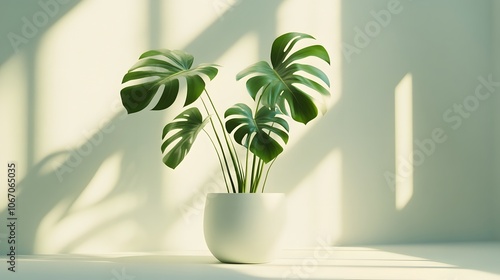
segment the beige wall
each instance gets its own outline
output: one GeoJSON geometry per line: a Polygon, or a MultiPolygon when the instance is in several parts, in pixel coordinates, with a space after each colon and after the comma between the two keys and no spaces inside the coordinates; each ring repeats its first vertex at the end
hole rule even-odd
{"type": "MultiPolygon", "coordinates": [[[[499,216],[493,213],[495,202],[492,197],[496,176],[494,165],[494,103],[495,97],[491,94],[479,101],[475,95],[475,88],[481,84],[477,77],[486,77],[491,74],[491,1],[371,1],[344,1],[342,11],[345,16],[342,22],[342,41],[356,47],[343,61],[342,74],[343,96],[331,117],[333,135],[343,151],[342,226],[341,244],[487,240],[494,237],[493,221],[499,216]],[[413,122],[401,129],[409,138],[402,137],[402,147],[409,142],[414,151],[413,180],[408,170],[410,161],[396,154],[398,132],[395,128],[395,119],[402,120],[408,116],[395,116],[395,90],[406,75],[411,75],[413,122]],[[384,175],[395,174],[403,184],[395,188],[385,180],[384,175]],[[453,108],[465,102],[468,109],[462,115],[453,108]],[[398,174],[397,165],[402,166],[398,174]]],[[[480,94],[489,94],[483,87],[480,94]]]]}
{"type": "MultiPolygon", "coordinates": [[[[18,253],[76,253],[205,249],[202,227],[205,193],[225,190],[219,172],[217,160],[209,141],[201,136],[185,162],[173,172],[161,163],[161,130],[173,114],[155,112],[125,116],[119,100],[121,78],[142,52],[150,48],[184,49],[195,55],[195,64],[206,62],[223,65],[217,79],[208,86],[222,112],[229,106],[248,98],[243,82],[235,82],[235,74],[250,64],[268,58],[271,44],[276,36],[290,31],[311,33],[338,58],[340,1],[239,1],[227,0],[205,1],[167,1],[149,0],[103,1],[42,0],[27,4],[1,3],[0,50],[0,125],[2,129],[0,152],[2,163],[12,160],[18,162],[20,227],[18,253]]],[[[340,219],[330,211],[333,199],[341,200],[331,189],[340,187],[335,178],[325,185],[324,177],[329,178],[331,164],[341,165],[340,158],[334,154],[331,160],[318,164],[314,162],[301,162],[300,158],[276,163],[275,167],[289,169],[306,164],[319,169],[289,185],[283,185],[276,178],[268,185],[267,191],[286,191],[289,195],[291,216],[286,244],[293,246],[314,245],[319,237],[330,238],[334,219],[340,219]]],[[[297,125],[289,145],[290,151],[307,130],[297,125]]],[[[337,86],[340,59],[336,59],[328,73],[337,86]]],[[[0,199],[0,213],[6,216],[7,200],[0,199]]],[[[3,226],[0,234],[6,234],[3,226]]]]}
{"type": "MultiPolygon", "coordinates": [[[[208,141],[201,139],[183,164],[175,172],[161,165],[160,131],[172,114],[148,113],[125,116],[119,98],[121,77],[144,50],[151,48],[185,49],[195,55],[195,63],[214,62],[223,65],[217,80],[208,86],[223,109],[246,96],[244,85],[234,81],[234,75],[249,64],[268,57],[270,43],[278,35],[291,30],[313,34],[332,54],[330,73],[333,96],[328,114],[307,126],[293,125],[291,139],[282,158],[277,161],[268,183],[268,191],[288,193],[290,214],[285,241],[287,247],[314,246],[325,243],[346,244],[486,240],[494,238],[494,220],[500,237],[500,218],[493,211],[500,201],[499,165],[491,151],[498,147],[499,129],[494,143],[494,102],[480,101],[466,119],[449,110],[472,97],[481,77],[492,74],[491,55],[491,1],[341,1],[319,0],[257,1],[229,0],[149,1],[45,0],[40,2],[0,4],[0,128],[0,162],[18,162],[20,228],[18,253],[84,253],[205,249],[202,230],[205,193],[224,190],[218,171],[218,164],[208,141]],[[396,135],[410,136],[410,148],[424,155],[423,162],[413,167],[412,190],[392,186],[385,178],[399,165],[396,155],[396,135]],[[396,133],[395,92],[398,86],[411,90],[412,122],[405,133],[396,133]],[[433,137],[439,141],[430,149],[427,139],[433,137]],[[496,202],[492,194],[496,185],[498,190],[496,202]],[[411,75],[411,84],[401,82],[411,75]]],[[[0,217],[6,216],[7,201],[0,198],[0,217]]],[[[0,197],[6,197],[5,188],[0,188],[0,197]]],[[[0,228],[0,242],[7,232],[0,228]]]]}
{"type": "MultiPolygon", "coordinates": [[[[496,158],[495,173],[497,174],[496,185],[497,190],[496,195],[496,227],[497,239],[500,240],[500,108],[500,96],[496,95],[496,121],[495,125],[496,131],[496,158]]],[[[498,51],[500,47],[500,20],[497,15],[500,11],[500,3],[497,1],[492,1],[493,3],[492,13],[493,17],[493,27],[492,31],[493,37],[493,47],[494,69],[494,73],[497,81],[500,80],[500,52],[498,51]]]]}

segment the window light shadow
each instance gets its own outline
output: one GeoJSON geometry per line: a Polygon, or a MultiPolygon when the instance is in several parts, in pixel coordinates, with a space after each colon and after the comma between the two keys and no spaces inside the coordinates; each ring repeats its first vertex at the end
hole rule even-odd
{"type": "Polygon", "coordinates": [[[57,22],[67,14],[81,2],[80,0],[71,0],[67,1],[30,1],[19,5],[19,3],[11,1],[6,1],[1,4],[0,15],[2,22],[0,26],[0,35],[4,38],[0,42],[0,66],[12,56],[16,53],[28,51],[32,51],[44,33],[48,30],[57,22]]]}
{"type": "MultiPolygon", "coordinates": [[[[118,113],[101,127],[113,127],[113,131],[105,134],[103,138],[95,145],[95,139],[99,139],[100,130],[69,150],[60,150],[50,154],[35,162],[35,151],[37,135],[43,128],[38,125],[37,116],[41,113],[37,110],[41,101],[36,82],[40,75],[37,65],[38,44],[34,43],[30,48],[22,51],[26,54],[27,84],[28,88],[26,110],[29,114],[26,125],[28,142],[26,147],[29,166],[26,175],[19,184],[19,199],[32,207],[20,207],[19,214],[27,218],[23,224],[24,229],[18,236],[21,245],[17,253],[26,254],[38,252],[66,253],[79,252],[85,247],[103,251],[113,249],[120,241],[129,244],[129,250],[155,250],[157,241],[165,238],[165,232],[179,219],[178,212],[163,208],[161,198],[164,196],[159,168],[164,168],[160,163],[154,168],[144,169],[150,159],[156,157],[150,153],[158,151],[147,147],[160,147],[159,140],[150,136],[160,131],[163,123],[161,114],[151,114],[123,119],[122,112],[118,113]],[[116,169],[116,179],[101,197],[95,198],[86,201],[88,207],[80,207],[87,189],[98,176],[99,172],[110,164],[116,169]],[[123,205],[113,206],[113,202],[129,205],[128,210],[121,209],[123,205]],[[117,210],[114,214],[107,213],[99,216],[99,211],[108,211],[117,210]],[[152,213],[156,213],[163,217],[161,224],[152,213]],[[133,199],[129,201],[124,198],[128,195],[133,195],[133,199]],[[117,157],[117,159],[108,164],[108,159],[117,157]],[[84,217],[95,217],[95,220],[79,218],[84,217]],[[128,233],[120,237],[120,230],[128,233]],[[98,239],[111,241],[105,244],[98,239]],[[58,233],[51,239],[50,233],[58,233]],[[65,239],[58,239],[58,234],[65,239]],[[57,246],[50,246],[58,242],[57,246]]],[[[261,17],[250,16],[248,12],[255,13],[261,10],[258,3],[246,1],[241,3],[241,8],[228,11],[223,24],[219,20],[207,27],[204,33],[187,47],[190,52],[202,54],[204,60],[215,60],[239,38],[244,35],[237,30],[254,30],[254,21],[262,21],[261,17]],[[244,26],[226,24],[232,21],[242,21],[244,26]],[[217,47],[210,48],[207,44],[217,43],[217,47]],[[217,42],[212,41],[214,37],[222,39],[217,42]]],[[[160,0],[152,0],[147,3],[151,15],[148,19],[151,26],[148,43],[152,47],[159,47],[163,30],[158,24],[160,0]]],[[[268,38],[274,37],[274,23],[270,22],[266,28],[257,33],[268,38]]],[[[279,6],[280,1],[275,1],[265,9],[269,19],[273,19],[274,10],[279,6]]]]}
{"type": "Polygon", "coordinates": [[[395,176],[395,187],[396,209],[399,210],[403,209],[411,199],[413,194],[413,161],[414,157],[413,152],[413,116],[412,75],[409,73],[404,76],[395,89],[395,145],[396,165],[395,176]]]}

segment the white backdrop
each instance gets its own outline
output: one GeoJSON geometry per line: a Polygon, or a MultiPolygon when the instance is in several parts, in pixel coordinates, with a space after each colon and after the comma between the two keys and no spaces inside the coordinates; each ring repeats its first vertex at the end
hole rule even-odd
{"type": "MultiPolygon", "coordinates": [[[[496,113],[496,122],[495,126],[496,134],[496,144],[495,148],[496,152],[496,163],[495,168],[497,176],[496,181],[497,190],[496,203],[497,207],[496,211],[497,223],[497,239],[500,239],[500,171],[500,118],[500,110],[497,109],[495,113],[496,113]]],[[[494,72],[497,78],[500,77],[500,52],[497,50],[500,46],[500,18],[493,16],[494,25],[493,32],[493,36],[494,44],[493,53],[495,64],[495,68],[494,72]]],[[[500,3],[494,1],[492,12],[493,15],[500,13],[500,3]]],[[[500,108],[500,98],[497,97],[496,108],[500,108]]]]}
{"type": "MultiPolygon", "coordinates": [[[[251,63],[268,58],[271,41],[283,32],[296,31],[313,34],[330,52],[333,61],[329,73],[333,87],[329,113],[305,127],[293,125],[291,139],[282,158],[277,161],[269,181],[268,191],[288,193],[289,217],[285,242],[286,247],[316,246],[323,243],[344,244],[487,240],[495,238],[495,220],[500,235],[500,220],[494,211],[500,203],[499,166],[495,158],[495,130],[500,133],[493,117],[499,102],[495,87],[486,100],[474,99],[475,88],[494,71],[492,55],[498,56],[493,47],[493,1],[403,1],[389,0],[365,1],[266,1],[230,0],[150,1],[43,0],[29,4],[13,2],[0,4],[0,125],[1,129],[0,162],[16,161],[19,181],[17,213],[19,253],[84,253],[204,249],[202,218],[205,193],[224,190],[215,157],[207,140],[200,138],[188,157],[174,172],[161,164],[161,130],[171,115],[161,112],[147,112],[126,116],[119,101],[120,79],[142,52],[151,48],[185,49],[195,56],[195,63],[214,62],[223,66],[217,79],[208,86],[220,107],[225,108],[246,97],[244,83],[234,81],[235,74],[251,63]],[[404,106],[413,110],[396,110],[396,95],[408,97],[404,106]],[[456,110],[455,103],[469,109],[465,117],[456,110]],[[401,183],[393,184],[386,179],[394,174],[401,183]],[[398,120],[407,120],[398,129],[398,120]]],[[[5,222],[7,206],[5,188],[0,188],[0,212],[5,222]]],[[[0,250],[5,251],[6,227],[0,227],[0,250]]]]}

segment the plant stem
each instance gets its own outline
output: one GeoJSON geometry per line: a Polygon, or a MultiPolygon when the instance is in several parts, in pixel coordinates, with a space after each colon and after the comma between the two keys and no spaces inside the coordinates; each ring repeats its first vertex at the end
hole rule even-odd
{"type": "Polygon", "coordinates": [[[257,169],[255,177],[256,177],[255,187],[255,191],[256,193],[262,176],[263,168],[265,164],[260,158],[259,158],[257,162],[257,169]]]}
{"type": "MultiPolygon", "coordinates": [[[[227,160],[226,154],[225,154],[223,146],[221,142],[214,124],[212,118],[210,118],[210,122],[213,130],[215,134],[216,138],[222,153],[226,169],[227,169],[228,175],[231,185],[233,192],[236,192],[234,184],[229,167],[227,160]]],[[[204,107],[207,112],[207,114],[210,114],[206,105],[203,99],[201,99],[204,107]]]]}
{"type": "Polygon", "coordinates": [[[263,193],[265,188],[269,172],[272,166],[276,160],[276,157],[270,164],[267,170],[264,180],[262,187],[262,193],[263,193]]]}
{"type": "MultiPolygon", "coordinates": [[[[231,193],[229,189],[227,180],[225,171],[224,169],[222,160],[218,150],[212,138],[204,128],[203,130],[209,139],[213,146],[219,161],[220,167],[222,171],[223,178],[225,183],[225,187],[226,187],[228,193],[231,193]]],[[[234,186],[233,188],[233,193],[234,191],[234,186]]]]}
{"type": "MultiPolygon", "coordinates": [[[[225,129],[224,125],[212,100],[207,90],[205,88],[204,90],[205,92],[211,105],[220,125],[225,141],[229,151],[235,172],[237,177],[238,183],[238,185],[244,184],[242,167],[235,149],[233,142],[229,140],[228,136],[225,129]]],[[[214,130],[217,136],[217,132],[214,126],[214,130]]],[[[218,135],[217,138],[219,138],[218,135]]]]}
{"type": "MultiPolygon", "coordinates": [[[[246,187],[247,181],[249,184],[249,190],[251,193],[252,185],[251,187],[251,182],[252,181],[248,182],[249,178],[249,174],[248,169],[249,163],[250,145],[251,141],[247,139],[245,162],[245,166],[244,181],[243,192],[246,192],[246,187]]],[[[250,175],[250,180],[252,180],[252,178],[250,175]]]]}
{"type": "Polygon", "coordinates": [[[256,192],[258,183],[257,177],[258,175],[258,171],[257,169],[257,174],[254,172],[256,171],[255,168],[256,160],[257,162],[256,156],[257,155],[253,154],[252,163],[251,180],[251,185],[250,183],[251,188],[251,192],[254,193],[256,192]]]}

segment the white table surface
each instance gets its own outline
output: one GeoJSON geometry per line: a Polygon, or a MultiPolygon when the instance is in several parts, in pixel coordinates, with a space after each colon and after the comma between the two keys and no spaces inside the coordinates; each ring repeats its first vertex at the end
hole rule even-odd
{"type": "Polygon", "coordinates": [[[59,279],[78,280],[82,279],[105,280],[206,279],[365,279],[380,280],[397,279],[401,280],[416,279],[460,280],[465,279],[479,280],[500,279],[500,242],[494,243],[463,243],[412,245],[401,245],[358,247],[319,247],[297,250],[283,250],[278,259],[270,263],[255,265],[221,264],[207,252],[203,251],[147,253],[124,253],[93,256],[83,255],[40,255],[18,256],[15,273],[9,272],[7,268],[6,257],[2,256],[0,269],[0,280],[28,279],[38,280],[47,279],[54,280],[59,279]]]}

